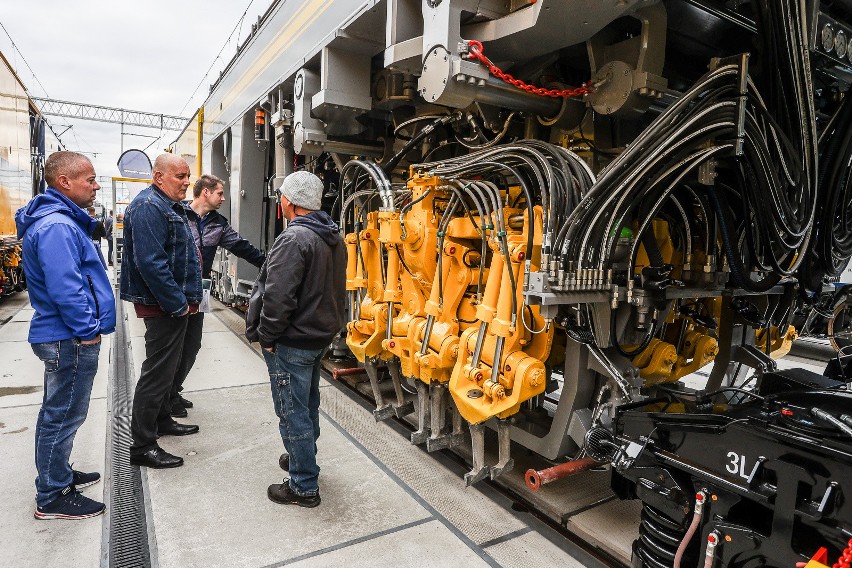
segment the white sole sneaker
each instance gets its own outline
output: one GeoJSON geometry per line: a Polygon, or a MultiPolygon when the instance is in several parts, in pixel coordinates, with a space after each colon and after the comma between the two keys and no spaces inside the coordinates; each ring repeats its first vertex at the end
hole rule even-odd
{"type": "Polygon", "coordinates": [[[76,488],[79,489],[85,488],[93,485],[98,483],[100,481],[100,477],[99,479],[86,483],[75,485],[76,488]]]}
{"type": "Polygon", "coordinates": [[[102,515],[105,511],[105,507],[98,512],[85,515],[66,515],[60,514],[42,513],[37,510],[34,513],[34,518],[38,520],[76,520],[90,518],[102,515]]]}

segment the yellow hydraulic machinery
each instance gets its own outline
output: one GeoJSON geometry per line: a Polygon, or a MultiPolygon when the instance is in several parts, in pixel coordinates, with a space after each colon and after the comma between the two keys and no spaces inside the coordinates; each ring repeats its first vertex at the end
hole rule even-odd
{"type": "Polygon", "coordinates": [[[766,352],[767,336],[769,341],[769,354],[774,359],[779,359],[785,356],[790,352],[793,343],[799,336],[794,326],[789,325],[783,334],[778,326],[760,329],[755,332],[755,346],[762,351],[766,352]]]}
{"type": "MultiPolygon", "coordinates": [[[[365,220],[359,231],[345,236],[349,254],[347,285],[355,306],[346,341],[355,356],[366,364],[377,403],[377,420],[408,410],[400,391],[396,406],[385,403],[379,388],[376,360],[386,361],[396,389],[402,378],[414,379],[419,393],[419,428],[412,436],[413,442],[426,442],[430,450],[457,444],[462,433],[461,418],[477,425],[493,417],[503,419],[515,413],[521,403],[543,392],[546,380],[544,362],[549,354],[554,330],[545,324],[537,307],[524,305],[522,284],[525,261],[531,256],[531,267],[537,269],[541,257],[542,209],[537,205],[530,220],[527,208],[507,207],[466,211],[456,186],[440,177],[415,175],[407,182],[408,202],[397,211],[371,211],[360,214],[365,220]],[[452,410],[452,429],[444,432],[448,405],[452,410]],[[527,239],[532,233],[533,251],[527,251],[527,239]],[[448,393],[454,402],[449,406],[448,393]]],[[[498,197],[518,201],[520,188],[509,188],[498,197]]],[[[500,192],[495,186],[485,188],[490,192],[500,192]]]]}
{"type": "Polygon", "coordinates": [[[0,237],[0,297],[19,291],[25,288],[23,269],[21,263],[21,243],[15,237],[0,237]]]}
{"type": "Polygon", "coordinates": [[[352,231],[345,236],[348,254],[347,283],[352,309],[346,342],[355,356],[365,364],[377,406],[374,414],[377,420],[410,413],[412,404],[405,401],[401,381],[413,381],[417,391],[418,429],[411,435],[412,443],[425,443],[430,451],[459,444],[464,420],[468,422],[474,442],[474,469],[468,476],[469,484],[488,475],[495,476],[510,468],[508,418],[517,413],[523,403],[544,393],[547,382],[547,364],[557,326],[543,317],[538,306],[526,303],[524,293],[525,280],[542,266],[544,227],[548,213],[543,204],[533,203],[529,189],[519,184],[499,184],[476,177],[443,176],[413,168],[405,187],[395,187],[361,162],[347,164],[343,174],[366,169],[377,189],[356,191],[344,206],[344,216],[351,216],[352,231]],[[484,423],[495,418],[501,450],[497,465],[484,466],[484,423]],[[380,387],[377,368],[380,360],[388,367],[396,397],[395,403],[386,403],[380,387]]]}

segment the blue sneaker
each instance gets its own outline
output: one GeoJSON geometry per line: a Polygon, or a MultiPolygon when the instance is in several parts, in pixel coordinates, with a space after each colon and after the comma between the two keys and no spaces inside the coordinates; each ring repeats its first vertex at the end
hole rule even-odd
{"type": "Polygon", "coordinates": [[[87,473],[73,470],[73,485],[78,489],[84,488],[92,485],[100,481],[101,475],[97,472],[87,473]]]}
{"type": "Polygon", "coordinates": [[[105,510],[105,505],[92,499],[86,497],[77,491],[73,485],[68,485],[55,500],[43,507],[38,507],[34,513],[34,517],[39,520],[48,520],[61,519],[72,520],[89,518],[103,514],[105,510]]]}

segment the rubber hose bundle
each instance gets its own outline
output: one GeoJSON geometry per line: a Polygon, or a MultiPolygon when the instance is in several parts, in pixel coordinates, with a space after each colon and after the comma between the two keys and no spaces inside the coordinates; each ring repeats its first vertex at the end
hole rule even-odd
{"type": "Polygon", "coordinates": [[[836,278],[840,275],[852,256],[852,184],[849,179],[852,174],[852,98],[847,93],[835,117],[823,133],[819,146],[820,168],[815,232],[811,244],[810,264],[803,264],[800,277],[808,290],[818,291],[823,277],[836,278]]]}

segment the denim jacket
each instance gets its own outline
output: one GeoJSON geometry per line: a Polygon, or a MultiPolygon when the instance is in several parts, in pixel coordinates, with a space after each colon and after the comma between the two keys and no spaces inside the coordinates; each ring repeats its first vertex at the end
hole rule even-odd
{"type": "Polygon", "coordinates": [[[166,313],[173,316],[181,315],[191,304],[197,304],[202,300],[201,269],[198,250],[187,222],[187,217],[182,203],[173,201],[155,185],[151,185],[136,196],[124,212],[123,254],[120,284],[120,298],[136,304],[157,305],[166,313]]]}

